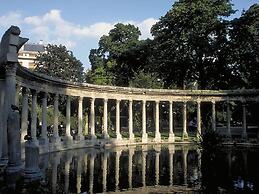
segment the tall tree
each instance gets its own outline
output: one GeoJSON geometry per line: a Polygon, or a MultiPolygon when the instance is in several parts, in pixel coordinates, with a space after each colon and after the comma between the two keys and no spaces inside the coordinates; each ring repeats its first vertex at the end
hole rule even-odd
{"type": "Polygon", "coordinates": [[[61,45],[52,45],[48,44],[46,48],[46,52],[38,54],[35,61],[36,62],[36,66],[35,71],[46,74],[52,77],[57,77],[65,80],[78,82],[82,82],[83,80],[83,65],[79,60],[74,57],[73,53],[66,48],[65,46],[61,45]]]}
{"type": "Polygon", "coordinates": [[[240,18],[237,18],[232,21],[232,28],[230,32],[231,46],[231,54],[232,58],[230,63],[233,68],[233,73],[237,79],[235,82],[236,83],[236,87],[257,88],[259,87],[259,81],[258,77],[259,73],[259,4],[254,4],[245,12],[244,12],[240,18]]]}
{"type": "MultiPolygon", "coordinates": [[[[215,66],[220,64],[226,68],[227,68],[226,62],[216,63],[221,59],[225,58],[218,55],[224,54],[221,49],[227,41],[227,30],[228,22],[224,18],[234,13],[230,0],[219,0],[215,1],[207,0],[179,0],[173,4],[172,8],[166,13],[166,15],[160,18],[159,22],[152,27],[151,32],[154,37],[154,42],[156,54],[155,57],[159,68],[159,72],[164,77],[165,85],[175,84],[179,87],[184,87],[189,82],[197,81],[201,89],[213,87],[209,85],[212,75],[210,72],[216,72],[214,71],[221,68],[215,66]]],[[[228,73],[228,68],[224,70],[228,73]]]]}

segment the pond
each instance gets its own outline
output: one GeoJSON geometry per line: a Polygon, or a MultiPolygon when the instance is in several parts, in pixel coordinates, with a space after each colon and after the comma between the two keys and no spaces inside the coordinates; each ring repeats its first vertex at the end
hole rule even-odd
{"type": "Polygon", "coordinates": [[[107,149],[93,148],[72,150],[47,154],[40,156],[40,167],[42,175],[42,179],[38,181],[28,183],[16,174],[7,176],[2,173],[0,176],[0,193],[101,193],[106,192],[139,193],[171,193],[185,191],[185,193],[202,193],[199,188],[205,188],[206,192],[213,193],[216,191],[223,193],[258,193],[259,179],[259,149],[252,148],[232,147],[225,147],[215,154],[205,155],[197,146],[179,145],[146,145],[144,146],[137,146],[119,147],[107,149]]]}

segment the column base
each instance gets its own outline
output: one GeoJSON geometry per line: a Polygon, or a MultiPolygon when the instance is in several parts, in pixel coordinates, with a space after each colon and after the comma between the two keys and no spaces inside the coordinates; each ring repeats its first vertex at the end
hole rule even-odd
{"type": "MultiPolygon", "coordinates": [[[[51,143],[58,144],[60,144],[61,140],[61,138],[59,137],[53,137],[55,136],[51,137],[51,143]]],[[[36,145],[37,145],[35,141],[33,141],[36,145]]]]}
{"type": "Polygon", "coordinates": [[[188,134],[187,132],[183,132],[182,136],[182,140],[188,140],[189,139],[188,134]]]}
{"type": "Polygon", "coordinates": [[[134,136],[135,138],[134,133],[130,133],[129,136],[129,140],[134,140],[134,136]]]}
{"type": "Polygon", "coordinates": [[[168,142],[175,142],[175,137],[174,133],[169,133],[168,142]]]}
{"type": "Polygon", "coordinates": [[[95,134],[90,134],[90,140],[94,140],[94,142],[97,138],[95,134]]]}
{"type": "Polygon", "coordinates": [[[82,135],[78,135],[74,138],[76,139],[74,140],[81,141],[85,140],[85,137],[81,134],[82,135]]]}
{"type": "Polygon", "coordinates": [[[156,133],[155,135],[154,142],[161,142],[161,134],[160,133],[156,133]]]}
{"type": "Polygon", "coordinates": [[[25,169],[23,173],[23,176],[25,180],[25,182],[30,182],[41,179],[42,178],[42,174],[39,168],[37,169],[25,169]]]}
{"type": "Polygon", "coordinates": [[[122,140],[122,137],[120,133],[118,134],[116,134],[116,140],[122,140]]]}
{"type": "Polygon", "coordinates": [[[8,163],[8,158],[7,157],[4,157],[0,158],[0,167],[3,167],[7,165],[8,163]]]}
{"type": "Polygon", "coordinates": [[[148,141],[148,134],[147,133],[143,133],[142,136],[142,143],[147,143],[148,141]]]}
{"type": "Polygon", "coordinates": [[[38,141],[39,141],[39,145],[47,145],[49,143],[49,139],[46,137],[47,138],[43,137],[40,137],[38,141]]]}
{"type": "Polygon", "coordinates": [[[22,164],[21,163],[19,164],[13,164],[9,165],[9,163],[6,169],[6,172],[9,173],[16,173],[21,171],[22,169],[22,164]]]}
{"type": "Polygon", "coordinates": [[[109,139],[110,138],[108,133],[107,132],[103,132],[102,135],[102,139],[109,139]]]}

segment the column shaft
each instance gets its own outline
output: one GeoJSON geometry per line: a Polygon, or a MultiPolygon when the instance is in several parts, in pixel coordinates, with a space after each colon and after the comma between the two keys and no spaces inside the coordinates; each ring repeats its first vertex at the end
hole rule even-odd
{"type": "Polygon", "coordinates": [[[184,139],[188,139],[187,126],[187,103],[185,100],[183,103],[183,131],[182,138],[184,139]]]}
{"type": "Polygon", "coordinates": [[[67,96],[66,109],[66,137],[68,140],[72,140],[71,131],[71,126],[70,122],[71,114],[71,97],[69,96],[67,96]]]}
{"type": "Polygon", "coordinates": [[[116,102],[116,139],[118,140],[122,139],[120,131],[120,100],[117,99],[116,102]]]}
{"type": "Polygon", "coordinates": [[[155,126],[156,130],[155,135],[155,140],[156,142],[160,142],[161,140],[161,136],[160,131],[159,127],[160,129],[159,122],[159,101],[154,102],[156,103],[156,117],[155,126]]]}
{"type": "Polygon", "coordinates": [[[107,108],[108,104],[108,99],[104,99],[104,101],[103,99],[104,103],[103,118],[103,130],[102,134],[103,132],[102,136],[104,139],[108,139],[109,138],[108,131],[108,112],[107,108]]]}
{"type": "Polygon", "coordinates": [[[243,115],[243,126],[242,124],[243,127],[242,138],[246,139],[247,137],[247,129],[246,114],[246,104],[243,103],[242,105],[243,115]]]}
{"type": "Polygon", "coordinates": [[[173,130],[173,103],[171,100],[169,103],[169,137],[168,141],[170,142],[174,142],[175,139],[174,138],[175,136],[173,130]]]}
{"type": "Polygon", "coordinates": [[[95,132],[95,98],[91,98],[91,104],[90,119],[90,131],[91,139],[96,139],[95,132]]]}
{"type": "Polygon", "coordinates": [[[41,138],[42,139],[44,143],[48,143],[47,130],[47,93],[45,93],[43,94],[42,103],[42,123],[41,138]]]}
{"type": "Polygon", "coordinates": [[[216,131],[216,112],[215,105],[215,101],[212,101],[212,127],[213,131],[216,131]]]}
{"type": "Polygon", "coordinates": [[[143,143],[147,143],[148,139],[148,136],[146,130],[146,102],[144,99],[142,102],[142,141],[143,143]]]}
{"type": "Polygon", "coordinates": [[[201,135],[201,102],[199,101],[197,101],[197,137],[200,137],[201,135]]]}
{"type": "Polygon", "coordinates": [[[31,137],[33,141],[37,143],[38,142],[37,137],[37,110],[36,112],[37,106],[37,93],[34,89],[32,92],[32,100],[31,115],[31,137]]]}
{"type": "Polygon", "coordinates": [[[228,100],[227,105],[227,136],[231,138],[231,117],[230,104],[228,100]]]}
{"type": "Polygon", "coordinates": [[[22,103],[22,107],[21,124],[21,141],[24,142],[25,142],[24,138],[27,134],[28,128],[28,90],[27,88],[23,88],[22,91],[23,96],[22,103]]]}
{"type": "Polygon", "coordinates": [[[133,101],[131,100],[129,100],[129,125],[128,123],[129,127],[129,138],[130,140],[134,140],[133,125],[133,101]]]}
{"type": "Polygon", "coordinates": [[[77,140],[82,140],[84,139],[83,132],[83,97],[80,96],[79,98],[78,109],[78,129],[77,140]]]}
{"type": "Polygon", "coordinates": [[[59,120],[58,122],[59,118],[59,111],[58,107],[59,103],[59,94],[55,94],[54,101],[54,121],[53,136],[53,141],[55,142],[59,142],[60,140],[58,128],[59,120]]]}

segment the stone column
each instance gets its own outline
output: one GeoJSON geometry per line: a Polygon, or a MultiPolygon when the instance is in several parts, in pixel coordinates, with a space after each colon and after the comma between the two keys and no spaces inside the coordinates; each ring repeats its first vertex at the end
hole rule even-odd
{"type": "Polygon", "coordinates": [[[2,153],[2,149],[4,145],[3,144],[3,124],[5,112],[4,113],[5,101],[5,81],[3,77],[1,76],[4,76],[0,74],[1,78],[0,76],[0,135],[1,133],[0,138],[0,164],[1,166],[2,153]]]}
{"type": "Polygon", "coordinates": [[[212,101],[212,127],[213,131],[216,131],[216,112],[215,105],[215,101],[212,101]]]}
{"type": "Polygon", "coordinates": [[[21,87],[18,83],[16,86],[15,102],[15,104],[18,108],[19,106],[19,96],[21,87]]]}
{"type": "Polygon", "coordinates": [[[183,132],[182,137],[183,141],[184,139],[188,139],[187,126],[187,103],[185,100],[183,103],[183,132]]]}
{"type": "Polygon", "coordinates": [[[120,131],[120,100],[117,99],[116,102],[116,138],[117,140],[121,140],[122,138],[120,131]]]}
{"type": "Polygon", "coordinates": [[[146,165],[147,151],[142,148],[142,181],[143,187],[146,187],[146,165]]]}
{"type": "Polygon", "coordinates": [[[231,114],[230,107],[230,103],[231,102],[227,101],[227,135],[230,139],[231,137],[231,114]]]}
{"type": "Polygon", "coordinates": [[[91,98],[91,104],[90,119],[90,133],[91,139],[96,139],[95,130],[95,98],[91,98]]]}
{"type": "Polygon", "coordinates": [[[89,193],[93,193],[94,178],[94,169],[95,159],[95,155],[92,153],[90,157],[90,162],[89,169],[90,167],[89,180],[89,193]]]}
{"type": "Polygon", "coordinates": [[[106,152],[104,152],[102,160],[102,179],[103,177],[102,181],[103,187],[103,192],[106,192],[107,190],[107,173],[108,159],[107,161],[108,157],[108,156],[106,152]]]}
{"type": "Polygon", "coordinates": [[[201,137],[201,101],[197,101],[197,135],[195,136],[200,137],[201,137]]]}
{"type": "Polygon", "coordinates": [[[108,139],[109,138],[108,131],[108,113],[107,109],[108,99],[104,98],[106,99],[103,99],[104,103],[103,118],[103,129],[102,136],[104,139],[108,139]]]}
{"type": "Polygon", "coordinates": [[[173,170],[174,166],[174,159],[173,159],[174,157],[175,149],[174,145],[169,145],[168,149],[169,151],[169,172],[170,176],[169,180],[171,187],[173,184],[173,174],[174,168],[173,170]]]}
{"type": "Polygon", "coordinates": [[[72,121],[70,121],[71,115],[71,97],[69,96],[67,96],[66,109],[66,137],[68,141],[71,141],[72,140],[71,131],[71,126],[70,122],[72,121]]]}
{"type": "Polygon", "coordinates": [[[24,87],[22,90],[22,96],[23,94],[22,103],[22,107],[21,124],[21,142],[24,143],[25,141],[24,137],[27,135],[28,127],[28,89],[24,87]]]}
{"type": "Polygon", "coordinates": [[[32,100],[31,115],[31,136],[32,140],[36,145],[38,144],[37,135],[37,109],[36,111],[37,107],[37,94],[38,92],[34,90],[30,91],[32,92],[32,100]]]}
{"type": "Polygon", "coordinates": [[[43,144],[49,143],[47,135],[47,93],[45,93],[43,94],[42,103],[42,126],[41,135],[40,142],[45,143],[43,144]]]}
{"type": "Polygon", "coordinates": [[[142,143],[147,143],[148,139],[148,136],[146,130],[146,102],[144,99],[142,102],[142,143]]]}
{"type": "Polygon", "coordinates": [[[161,135],[159,129],[160,128],[159,123],[159,101],[154,102],[156,103],[156,114],[155,129],[156,127],[155,137],[154,141],[156,142],[160,142],[161,140],[161,135]]]}
{"type": "Polygon", "coordinates": [[[16,74],[17,64],[15,63],[10,63],[12,64],[8,64],[5,66],[6,70],[5,79],[4,103],[4,107],[2,121],[2,146],[2,154],[0,162],[0,164],[7,164],[8,160],[8,151],[7,132],[7,123],[8,115],[11,110],[11,104],[15,105],[16,84],[16,74]]]}
{"type": "Polygon", "coordinates": [[[133,102],[130,98],[129,103],[129,125],[128,123],[129,127],[129,140],[134,140],[133,125],[133,102]]]}
{"type": "Polygon", "coordinates": [[[54,99],[54,122],[53,137],[53,142],[56,143],[60,143],[60,139],[58,131],[58,127],[59,121],[58,122],[59,112],[58,106],[59,102],[59,94],[56,93],[54,99]]]}
{"type": "Polygon", "coordinates": [[[175,140],[175,136],[173,130],[173,103],[171,100],[169,103],[169,136],[168,141],[170,142],[174,142],[175,140]]]}
{"type": "Polygon", "coordinates": [[[242,104],[243,116],[243,120],[242,127],[243,129],[242,134],[242,138],[247,139],[247,129],[246,114],[246,104],[244,103],[242,104]]]}
{"type": "Polygon", "coordinates": [[[78,132],[77,137],[76,139],[80,141],[84,140],[83,131],[83,97],[81,96],[79,97],[78,110],[78,132]]]}
{"type": "Polygon", "coordinates": [[[118,191],[119,189],[119,181],[120,175],[119,177],[120,173],[120,170],[119,172],[120,168],[120,162],[121,150],[117,150],[116,152],[116,156],[115,161],[116,159],[115,166],[115,191],[118,191]]]}
{"type": "Polygon", "coordinates": [[[128,178],[129,188],[132,189],[132,170],[133,162],[134,148],[130,147],[129,149],[129,153],[128,157],[129,161],[128,172],[128,178]]]}

